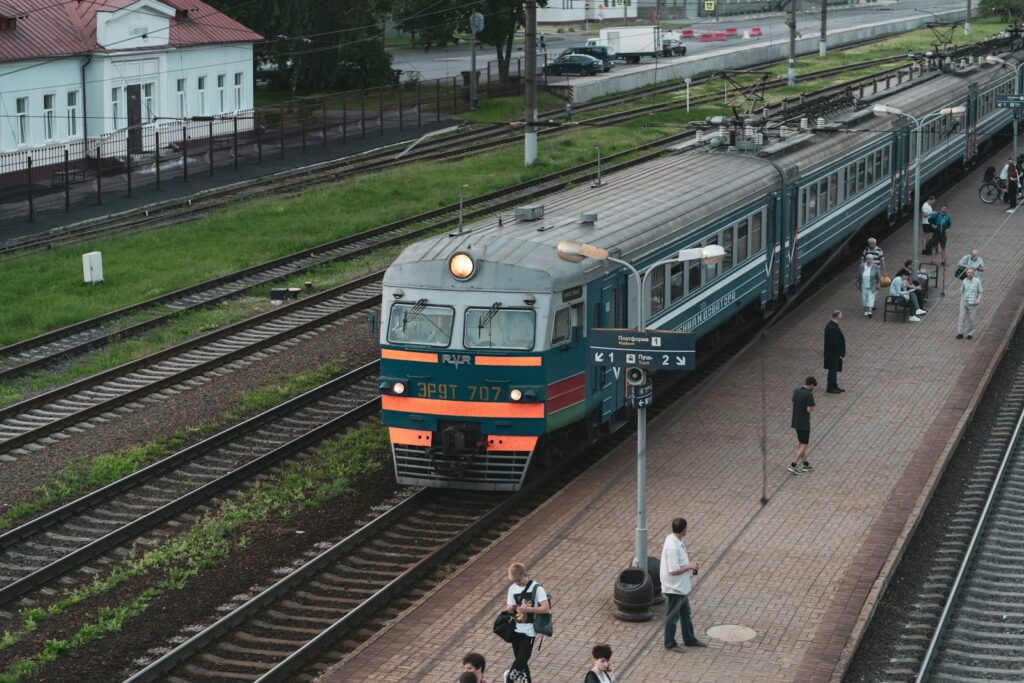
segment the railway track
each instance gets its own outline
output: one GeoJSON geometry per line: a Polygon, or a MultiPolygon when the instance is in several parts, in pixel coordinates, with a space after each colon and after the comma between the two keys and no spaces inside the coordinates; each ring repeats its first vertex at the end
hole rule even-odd
{"type": "MultiPolygon", "coordinates": [[[[357,531],[259,593],[127,679],[131,683],[158,681],[201,683],[225,680],[278,681],[294,678],[309,680],[338,661],[434,585],[428,575],[442,562],[452,562],[452,556],[472,557],[465,549],[479,539],[490,541],[545,501],[593,463],[631,436],[632,429],[624,429],[593,446],[580,449],[573,457],[561,459],[563,466],[533,479],[519,492],[503,498],[490,493],[460,492],[456,498],[446,491],[422,490],[376,518],[369,520],[357,531]]],[[[739,332],[704,359],[699,370],[686,376],[660,376],[657,388],[660,402],[652,412],[659,412],[714,373],[738,349],[746,335],[739,332]]]]}
{"type": "MultiPolygon", "coordinates": [[[[212,304],[242,293],[250,288],[304,272],[317,265],[355,259],[375,250],[455,225],[458,221],[458,203],[447,206],[324,244],[158,297],[14,344],[0,348],[0,381],[42,368],[59,359],[84,353],[117,340],[136,335],[165,323],[181,312],[212,304]],[[133,315],[144,315],[151,311],[153,317],[126,327],[117,322],[133,315]]],[[[587,181],[596,175],[597,161],[583,164],[475,198],[466,204],[469,208],[463,218],[472,219],[565,188],[568,184],[587,181]]],[[[692,132],[684,132],[606,157],[604,171],[613,172],[648,160],[660,154],[660,147],[690,138],[692,132]]],[[[591,119],[588,125],[611,125],[646,114],[684,107],[682,102],[646,106],[591,119]]],[[[878,77],[874,74],[823,91],[820,96],[878,77]]],[[[849,65],[810,74],[807,77],[825,77],[850,69],[849,65]]],[[[901,57],[875,60],[858,65],[863,68],[906,59],[901,57]]],[[[771,87],[786,85],[778,78],[771,87]]],[[[786,107],[786,99],[777,106],[786,107]]],[[[718,94],[706,98],[717,100],[718,94]]],[[[903,64],[895,71],[902,72],[903,64]]]]}
{"type": "Polygon", "coordinates": [[[1020,439],[1024,417],[1024,370],[1017,370],[1012,387],[1003,401],[962,497],[952,515],[946,520],[937,557],[928,571],[922,590],[906,616],[885,676],[890,681],[1024,681],[1024,663],[1019,654],[1024,644],[1024,574],[1019,570],[1024,556],[1024,444],[1020,439]]]}
{"type": "Polygon", "coordinates": [[[142,402],[161,392],[176,392],[188,380],[200,381],[204,375],[210,380],[228,364],[240,367],[254,360],[257,354],[281,344],[290,343],[301,335],[326,325],[352,320],[359,313],[379,305],[383,272],[378,272],[215,331],[143,358],[64,386],[0,410],[0,461],[25,456],[38,449],[36,441],[72,427],[88,427],[144,407],[142,402]]]}
{"type": "MultiPolygon", "coordinates": [[[[86,239],[109,234],[131,232],[181,222],[246,199],[265,196],[269,192],[286,195],[357,174],[375,172],[415,161],[457,158],[521,141],[519,133],[504,125],[486,125],[475,129],[438,137],[406,153],[410,144],[405,143],[304,167],[205,191],[193,196],[156,203],[106,218],[88,221],[53,230],[42,236],[35,236],[0,244],[0,256],[54,246],[58,243],[86,239]]],[[[579,114],[637,101],[653,95],[680,91],[679,83],[652,88],[575,107],[574,112],[579,114]]],[[[807,73],[802,78],[816,78],[893,61],[906,61],[905,55],[807,73]]],[[[671,104],[636,108],[636,116],[672,108],[671,104]]],[[[539,120],[558,118],[565,114],[561,109],[538,114],[539,120]]],[[[619,112],[603,126],[631,118],[627,112],[619,112]]],[[[692,86],[718,79],[715,74],[694,78],[692,86]]],[[[717,101],[718,94],[694,99],[691,104],[717,101]]],[[[755,69],[771,65],[767,63],[749,67],[755,69]]]]}
{"type": "Polygon", "coordinates": [[[91,581],[96,571],[86,568],[77,580],[70,576],[75,569],[98,560],[119,547],[139,542],[145,534],[155,539],[175,532],[163,525],[172,519],[180,526],[182,516],[238,487],[269,469],[303,455],[326,438],[379,411],[378,362],[374,361],[174,454],[128,476],[36,518],[0,535],[0,607],[41,586],[53,585],[59,578],[65,587],[74,581],[91,581]]]}

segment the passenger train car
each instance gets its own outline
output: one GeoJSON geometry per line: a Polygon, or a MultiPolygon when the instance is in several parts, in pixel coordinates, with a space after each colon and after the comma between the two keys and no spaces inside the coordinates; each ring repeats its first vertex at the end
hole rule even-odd
{"type": "Polygon", "coordinates": [[[623,424],[627,410],[623,374],[587,364],[587,339],[591,328],[635,327],[638,295],[644,297],[647,329],[686,330],[701,338],[739,314],[763,314],[800,279],[803,270],[876,218],[894,219],[912,207],[915,163],[925,180],[946,168],[971,166],[981,146],[1011,123],[1010,110],[995,107],[995,96],[1013,92],[1014,70],[982,63],[927,74],[860,100],[810,129],[791,120],[789,136],[778,121],[755,122],[758,134],[750,139],[705,134],[703,144],[608,177],[599,188],[579,187],[546,198],[542,211],[537,205],[471,225],[464,231],[426,239],[408,247],[385,273],[380,337],[382,417],[390,433],[397,480],[401,483],[472,489],[513,490],[520,486],[541,445],[561,439],[585,439],[623,424]],[[723,262],[675,261],[652,270],[641,293],[626,269],[607,261],[566,262],[556,255],[556,245],[563,239],[595,244],[642,269],[688,248],[719,244],[727,251],[723,262]],[[922,159],[915,159],[915,123],[905,116],[876,116],[874,104],[886,104],[922,121],[922,159]],[[965,107],[961,117],[937,115],[941,107],[965,107]]]}

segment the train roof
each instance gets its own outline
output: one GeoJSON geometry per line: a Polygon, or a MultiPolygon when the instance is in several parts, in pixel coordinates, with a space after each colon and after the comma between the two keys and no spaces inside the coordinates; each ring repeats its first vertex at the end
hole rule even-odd
{"type": "Polygon", "coordinates": [[[634,261],[679,238],[718,214],[725,215],[737,209],[737,198],[761,197],[781,186],[778,172],[770,163],[752,156],[691,151],[648,162],[632,169],[604,176],[601,187],[582,186],[544,199],[544,218],[533,221],[517,221],[503,213],[501,226],[496,215],[474,224],[462,233],[432,237],[407,247],[394,263],[385,282],[390,285],[412,286],[417,284],[414,268],[402,267],[414,263],[446,261],[456,252],[468,251],[484,262],[498,262],[535,270],[538,290],[555,291],[579,284],[579,272],[603,267],[592,259],[576,264],[561,260],[554,249],[560,240],[575,240],[607,248],[616,258],[634,261]],[[582,212],[597,213],[596,223],[584,223],[579,220],[582,212]]]}

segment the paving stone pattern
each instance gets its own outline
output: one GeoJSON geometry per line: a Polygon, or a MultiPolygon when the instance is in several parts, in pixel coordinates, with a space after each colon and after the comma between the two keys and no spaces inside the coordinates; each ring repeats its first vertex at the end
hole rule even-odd
{"type": "MultiPolygon", "coordinates": [[[[491,633],[492,618],[504,603],[507,564],[520,560],[553,595],[555,632],[530,663],[537,682],[581,680],[590,663],[589,650],[598,641],[612,644],[614,667],[623,680],[744,682],[823,681],[840,674],[836,666],[879,592],[881,576],[938,465],[952,452],[957,435],[1020,312],[1024,294],[1024,211],[1007,215],[1002,204],[984,205],[977,198],[980,170],[943,198],[953,214],[945,299],[931,289],[926,320],[918,324],[889,320],[863,318],[852,264],[710,385],[660,415],[650,425],[648,463],[648,520],[651,555],[658,555],[673,516],[684,515],[691,525],[686,541],[691,558],[705,562],[691,597],[698,636],[709,642],[708,649],[665,652],[661,642],[663,605],[652,622],[628,625],[611,617],[613,578],[632,558],[635,521],[635,442],[631,439],[509,532],[437,590],[321,678],[325,681],[452,681],[458,677],[462,653],[476,649],[487,656],[489,674],[498,679],[512,661],[511,648],[491,633]],[[985,288],[974,342],[954,340],[960,293],[951,265],[972,247],[979,248],[986,263],[985,288]],[[819,377],[808,458],[817,471],[796,478],[785,471],[797,441],[789,426],[791,393],[809,373],[819,377]],[[822,355],[823,330],[832,308],[843,308],[848,354],[839,381],[848,393],[826,395],[822,355]],[[740,643],[715,642],[702,633],[718,624],[739,624],[757,630],[755,639],[740,643]],[[762,506],[761,411],[766,416],[769,504],[762,506]]],[[[911,252],[911,229],[907,226],[884,241],[890,275],[911,252]]]]}

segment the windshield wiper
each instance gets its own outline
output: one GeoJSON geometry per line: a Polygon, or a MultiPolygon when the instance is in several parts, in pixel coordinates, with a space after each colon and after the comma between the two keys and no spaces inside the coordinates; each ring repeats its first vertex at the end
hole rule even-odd
{"type": "Polygon", "coordinates": [[[482,329],[490,325],[490,324],[501,308],[501,302],[495,302],[481,318],[478,324],[478,329],[482,329]]]}
{"type": "Polygon", "coordinates": [[[405,311],[403,317],[402,330],[405,331],[406,326],[411,318],[414,318],[418,315],[420,315],[427,304],[427,300],[425,298],[417,301],[415,305],[405,311]]]}

